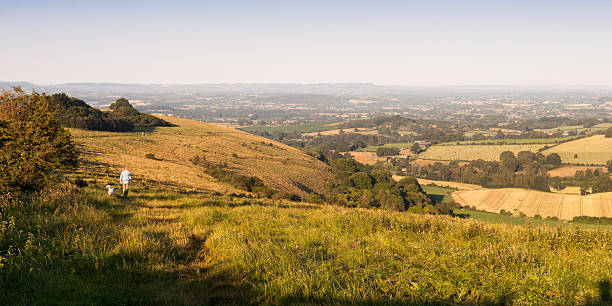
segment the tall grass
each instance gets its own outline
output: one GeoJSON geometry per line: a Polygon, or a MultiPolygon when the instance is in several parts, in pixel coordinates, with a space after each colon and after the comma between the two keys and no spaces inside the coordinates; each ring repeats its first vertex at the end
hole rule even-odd
{"type": "Polygon", "coordinates": [[[486,223],[443,216],[432,216],[345,208],[266,199],[252,199],[171,192],[134,187],[128,199],[107,197],[101,186],[90,186],[82,190],[65,185],[62,190],[20,199],[1,199],[0,236],[0,304],[141,304],[286,303],[474,303],[560,304],[603,303],[609,300],[609,282],[612,276],[612,232],[586,229],[572,226],[518,226],[486,223]]]}

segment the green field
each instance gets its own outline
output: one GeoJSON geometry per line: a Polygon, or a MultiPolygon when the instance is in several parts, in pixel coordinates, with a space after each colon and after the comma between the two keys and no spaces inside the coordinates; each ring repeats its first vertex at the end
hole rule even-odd
{"type": "Polygon", "coordinates": [[[111,198],[104,193],[101,183],[91,184],[83,191],[69,187],[19,202],[4,199],[2,204],[1,233],[0,303],[7,304],[378,304],[582,304],[609,302],[608,287],[612,273],[612,232],[591,230],[570,226],[519,226],[504,224],[489,224],[469,219],[339,207],[282,201],[180,193],[144,186],[134,186],[129,199],[111,198]]]}
{"type": "Polygon", "coordinates": [[[316,122],[301,124],[294,125],[272,126],[259,125],[240,128],[240,130],[247,131],[245,132],[263,131],[271,133],[276,132],[292,132],[299,131],[303,133],[321,132],[330,130],[337,129],[337,126],[329,125],[337,122],[335,121],[324,121],[322,122],[316,122]]]}
{"type": "Polygon", "coordinates": [[[475,135],[483,135],[489,137],[493,137],[497,135],[497,133],[496,132],[488,131],[468,131],[464,133],[465,138],[466,137],[472,137],[475,135]]]}
{"type": "Polygon", "coordinates": [[[543,138],[510,139],[505,139],[483,140],[472,140],[452,142],[448,142],[437,144],[440,145],[445,145],[449,146],[460,145],[489,145],[512,144],[555,144],[571,140],[577,138],[576,136],[569,136],[567,137],[543,138]]]}
{"type": "Polygon", "coordinates": [[[360,152],[375,152],[379,148],[385,147],[390,148],[388,147],[403,149],[409,149],[415,144],[413,143],[388,143],[390,144],[386,144],[379,146],[369,146],[365,148],[358,149],[357,151],[360,152]]]}
{"type": "Polygon", "coordinates": [[[543,132],[551,132],[553,133],[559,131],[575,131],[579,133],[579,132],[588,131],[600,131],[612,127],[612,123],[602,123],[600,124],[594,125],[594,126],[590,128],[586,128],[582,125],[570,126],[560,126],[555,128],[545,129],[534,129],[534,131],[543,132]]]}
{"type": "Polygon", "coordinates": [[[453,200],[450,195],[451,192],[455,191],[455,189],[443,187],[441,187],[433,185],[425,185],[421,187],[423,188],[423,190],[428,196],[432,197],[437,201],[445,203],[449,203],[453,201],[453,200]]]}

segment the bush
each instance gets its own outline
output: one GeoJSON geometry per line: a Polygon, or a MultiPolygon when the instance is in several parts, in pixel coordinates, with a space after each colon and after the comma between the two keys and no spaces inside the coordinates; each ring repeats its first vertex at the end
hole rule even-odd
{"type": "Polygon", "coordinates": [[[376,152],[377,156],[381,157],[388,156],[395,156],[400,154],[400,150],[399,148],[391,147],[379,147],[381,148],[377,148],[376,152]]]}
{"type": "Polygon", "coordinates": [[[145,154],[145,156],[146,158],[159,161],[163,160],[162,158],[158,158],[155,156],[156,155],[152,153],[149,153],[145,154]]]}
{"type": "Polygon", "coordinates": [[[38,93],[26,94],[19,88],[14,88],[14,92],[7,92],[3,90],[0,99],[0,116],[0,192],[41,190],[47,185],[58,170],[71,168],[77,165],[77,152],[68,132],[63,129],[50,111],[47,97],[38,93]]]}
{"type": "Polygon", "coordinates": [[[609,128],[604,132],[605,138],[612,138],[612,127],[609,128]]]}

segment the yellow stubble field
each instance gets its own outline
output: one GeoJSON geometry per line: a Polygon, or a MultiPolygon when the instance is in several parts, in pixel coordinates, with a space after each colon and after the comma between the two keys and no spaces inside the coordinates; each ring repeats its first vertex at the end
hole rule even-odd
{"type": "Polygon", "coordinates": [[[456,191],[451,194],[452,198],[459,204],[490,212],[498,213],[502,210],[508,211],[518,216],[521,212],[530,217],[538,215],[544,218],[549,217],[555,217],[564,220],[570,220],[577,216],[606,217],[612,217],[612,193],[605,193],[593,194],[584,196],[572,194],[560,194],[513,188],[497,189],[466,190],[456,191]]]}

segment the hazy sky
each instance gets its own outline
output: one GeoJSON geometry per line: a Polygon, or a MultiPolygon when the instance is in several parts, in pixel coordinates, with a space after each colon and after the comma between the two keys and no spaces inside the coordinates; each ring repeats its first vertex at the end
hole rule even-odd
{"type": "Polygon", "coordinates": [[[0,1],[0,81],[29,81],[41,84],[66,82],[193,83],[273,82],[312,83],[343,82],[368,82],[396,85],[468,85],[487,84],[510,85],[612,85],[612,1],[304,1],[99,1],[0,1]]]}

